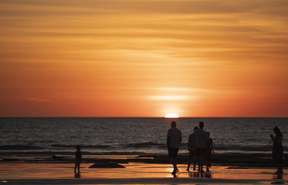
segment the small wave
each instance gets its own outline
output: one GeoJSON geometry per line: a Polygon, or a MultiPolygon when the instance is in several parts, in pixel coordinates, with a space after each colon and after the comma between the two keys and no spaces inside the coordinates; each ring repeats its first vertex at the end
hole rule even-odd
{"type": "MultiPolygon", "coordinates": [[[[215,144],[215,150],[230,151],[242,151],[261,152],[268,152],[272,150],[272,146],[270,145],[229,145],[215,144]]],[[[139,149],[143,148],[144,149],[151,148],[162,149],[166,149],[167,145],[162,143],[146,142],[141,142],[139,143],[132,143],[125,145],[122,146],[125,148],[130,148],[139,149]]],[[[182,143],[181,148],[182,150],[187,148],[188,143],[182,143]]],[[[284,147],[285,151],[286,149],[287,151],[288,147],[284,147]]]]}
{"type": "Polygon", "coordinates": [[[0,150],[38,150],[45,149],[39,146],[27,145],[2,145],[1,147],[0,145],[0,150]]]}
{"type": "MultiPolygon", "coordinates": [[[[110,145],[78,145],[82,148],[89,148],[104,149],[108,149],[113,147],[110,145]]],[[[74,148],[77,146],[75,145],[59,144],[55,144],[51,145],[52,147],[67,148],[74,148]]]]}
{"type": "Polygon", "coordinates": [[[259,145],[251,146],[247,145],[249,146],[242,145],[238,146],[240,145],[216,145],[215,148],[217,150],[232,150],[249,151],[271,151],[272,147],[273,146],[267,145],[259,145]]]}
{"type": "Polygon", "coordinates": [[[163,147],[165,147],[165,144],[161,144],[152,142],[142,142],[138,143],[132,143],[125,145],[126,147],[135,148],[140,148],[155,147],[160,147],[158,148],[163,147]]]}

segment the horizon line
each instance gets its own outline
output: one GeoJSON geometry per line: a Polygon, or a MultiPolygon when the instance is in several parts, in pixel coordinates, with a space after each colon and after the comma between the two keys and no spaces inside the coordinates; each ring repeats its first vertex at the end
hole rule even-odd
{"type": "Polygon", "coordinates": [[[288,119],[288,116],[198,116],[200,117],[194,116],[186,116],[175,118],[166,118],[163,116],[0,116],[0,119],[288,119]]]}

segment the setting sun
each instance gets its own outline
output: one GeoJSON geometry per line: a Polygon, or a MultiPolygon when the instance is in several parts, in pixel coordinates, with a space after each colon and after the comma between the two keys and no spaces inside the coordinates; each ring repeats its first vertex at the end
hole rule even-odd
{"type": "Polygon", "coordinates": [[[179,118],[179,114],[177,113],[166,113],[164,117],[167,118],[179,118]]]}

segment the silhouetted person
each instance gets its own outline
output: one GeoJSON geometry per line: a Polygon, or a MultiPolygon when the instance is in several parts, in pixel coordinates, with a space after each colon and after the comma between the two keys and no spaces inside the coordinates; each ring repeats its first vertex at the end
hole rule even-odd
{"type": "Polygon", "coordinates": [[[180,130],[176,128],[176,123],[174,120],[171,124],[171,128],[168,130],[167,137],[167,145],[169,158],[173,166],[173,170],[172,174],[175,175],[178,170],[177,165],[177,156],[179,148],[181,144],[182,138],[182,134],[180,130]]]}
{"type": "Polygon", "coordinates": [[[188,160],[187,171],[191,170],[190,169],[191,163],[193,163],[193,171],[197,170],[196,169],[196,165],[197,159],[196,151],[197,147],[196,149],[197,134],[196,136],[198,128],[199,127],[194,127],[192,135],[191,133],[188,140],[188,149],[189,153],[188,160]]]}
{"type": "Polygon", "coordinates": [[[277,170],[276,174],[280,174],[283,173],[283,148],[282,143],[283,137],[281,132],[279,128],[276,125],[273,130],[275,135],[272,134],[270,135],[273,143],[272,153],[272,157],[274,164],[277,169],[277,170]]]}
{"type": "Polygon", "coordinates": [[[206,172],[209,172],[209,169],[211,166],[212,152],[213,154],[214,148],[213,140],[210,136],[210,133],[208,132],[207,131],[208,135],[208,146],[206,162],[206,172]]]}
{"type": "Polygon", "coordinates": [[[204,122],[199,122],[199,129],[197,129],[196,135],[196,151],[198,166],[198,170],[201,175],[201,177],[204,172],[203,169],[203,165],[206,164],[208,152],[209,140],[208,132],[204,131],[204,122]]]}
{"type": "Polygon", "coordinates": [[[75,177],[80,177],[80,165],[82,160],[82,156],[81,152],[80,147],[78,144],[76,147],[75,156],[75,160],[74,173],[75,177]]]}
{"type": "Polygon", "coordinates": [[[272,180],[271,184],[285,184],[285,180],[283,178],[283,172],[276,172],[276,174],[274,174],[272,180]]]}

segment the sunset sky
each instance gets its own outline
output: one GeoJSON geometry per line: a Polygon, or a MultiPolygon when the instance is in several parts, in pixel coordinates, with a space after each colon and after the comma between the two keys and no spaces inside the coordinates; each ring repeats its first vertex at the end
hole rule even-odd
{"type": "Polygon", "coordinates": [[[162,116],[168,113],[175,113],[185,117],[228,116],[288,116],[288,0],[118,0],[0,0],[0,7],[0,96],[0,116],[162,116]]]}

